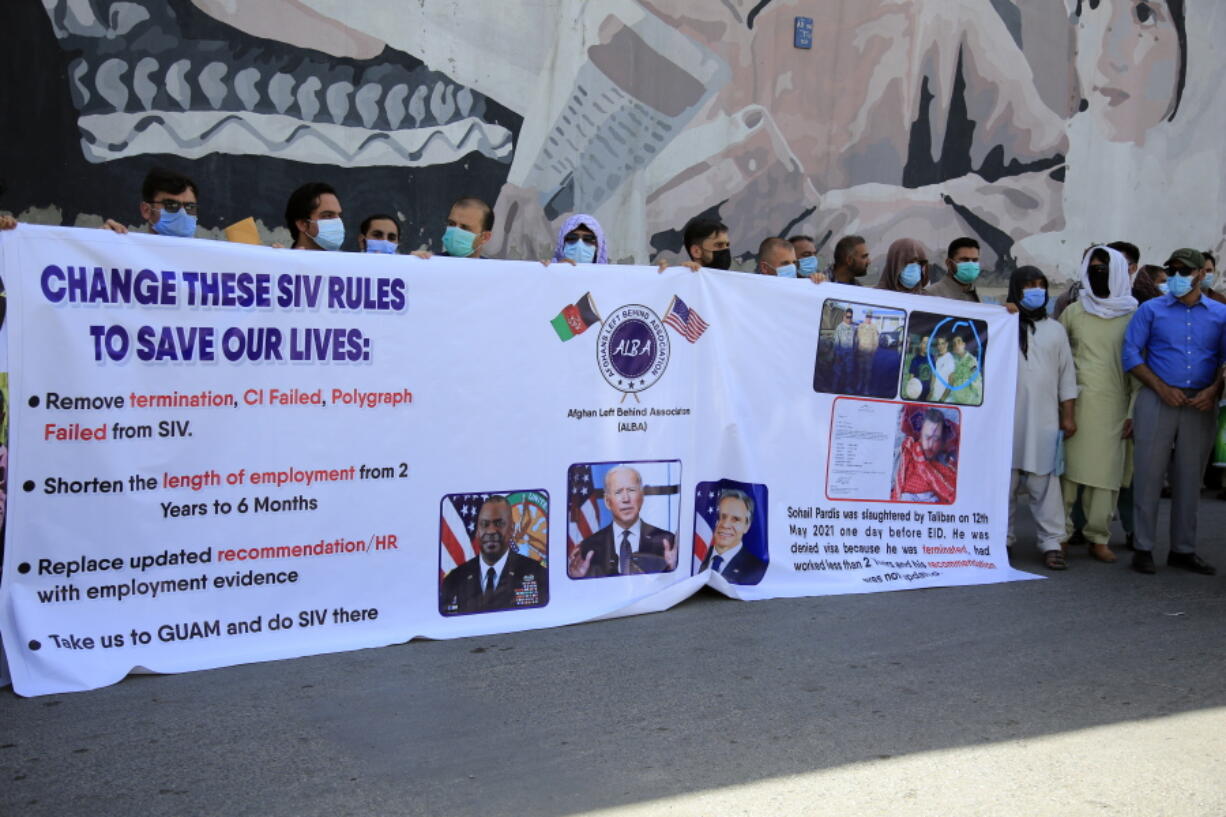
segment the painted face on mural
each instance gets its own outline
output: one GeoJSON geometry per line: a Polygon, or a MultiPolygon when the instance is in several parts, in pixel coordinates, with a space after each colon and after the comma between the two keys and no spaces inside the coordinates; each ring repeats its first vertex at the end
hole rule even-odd
{"type": "Polygon", "coordinates": [[[1078,71],[1082,79],[1082,93],[1091,111],[1105,126],[1107,137],[1113,141],[1142,141],[1145,132],[1172,114],[1177,101],[1181,64],[1184,58],[1180,41],[1182,21],[1175,19],[1167,0],[1097,0],[1082,3],[1079,25],[1078,71]]]}

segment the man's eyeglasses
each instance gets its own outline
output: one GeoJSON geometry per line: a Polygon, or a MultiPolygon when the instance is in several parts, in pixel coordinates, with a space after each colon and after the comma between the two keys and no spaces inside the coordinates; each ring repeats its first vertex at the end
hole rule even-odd
{"type": "Polygon", "coordinates": [[[198,214],[198,203],[185,203],[172,199],[163,199],[161,200],[147,201],[146,203],[160,207],[169,213],[173,214],[179,212],[182,208],[190,215],[194,216],[198,214]]]}
{"type": "Polygon", "coordinates": [[[597,237],[593,234],[580,234],[576,232],[569,232],[564,237],[564,243],[572,243],[581,241],[591,246],[596,246],[597,242],[597,237]]]}

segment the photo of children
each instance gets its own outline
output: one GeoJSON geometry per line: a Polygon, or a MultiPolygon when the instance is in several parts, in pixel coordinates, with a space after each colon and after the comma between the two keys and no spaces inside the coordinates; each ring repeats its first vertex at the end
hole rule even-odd
{"type": "Polygon", "coordinates": [[[900,395],[908,400],[978,406],[983,402],[984,374],[983,367],[988,339],[986,321],[920,312],[912,312],[907,329],[907,349],[902,368],[900,395]]]}
{"type": "Polygon", "coordinates": [[[826,299],[822,308],[813,385],[816,392],[884,398],[893,398],[896,394],[906,311],[871,305],[826,299]]]}

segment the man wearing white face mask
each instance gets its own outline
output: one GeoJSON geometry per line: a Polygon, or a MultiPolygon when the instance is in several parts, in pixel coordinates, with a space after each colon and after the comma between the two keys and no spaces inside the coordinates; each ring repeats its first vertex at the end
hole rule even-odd
{"type": "Polygon", "coordinates": [[[302,185],[291,194],[286,207],[285,220],[292,237],[292,248],[314,250],[339,250],[344,242],[345,234],[341,205],[334,189],[325,183],[315,182],[302,185]]]}
{"type": "MultiPolygon", "coordinates": [[[[198,191],[195,182],[183,175],[163,168],[153,168],[147,175],[143,183],[140,213],[148,230],[157,234],[175,237],[194,237],[197,225],[198,205],[197,199],[198,191]]],[[[102,227],[121,234],[128,233],[127,227],[112,219],[107,219],[102,227]]]]}
{"type": "Polygon", "coordinates": [[[795,248],[791,242],[785,239],[777,237],[771,237],[764,240],[759,247],[757,272],[761,274],[789,278],[797,278],[797,261],[795,248]]]}
{"type": "Polygon", "coordinates": [[[974,286],[980,274],[980,246],[974,238],[962,237],[954,240],[950,243],[946,261],[947,275],[940,280],[928,286],[926,290],[927,294],[951,299],[976,302],[981,301],[974,286]]]}

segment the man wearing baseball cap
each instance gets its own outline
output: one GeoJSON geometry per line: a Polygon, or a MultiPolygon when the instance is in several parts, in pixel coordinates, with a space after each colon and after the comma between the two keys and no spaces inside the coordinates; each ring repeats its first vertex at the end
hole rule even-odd
{"type": "Polygon", "coordinates": [[[1203,296],[1199,285],[1205,260],[1199,250],[1177,249],[1167,261],[1168,293],[1141,304],[1129,323],[1122,348],[1122,365],[1144,385],[1136,397],[1134,410],[1135,464],[1134,502],[1135,522],[1133,569],[1146,575],[1156,572],[1153,556],[1156,537],[1158,503],[1166,469],[1171,462],[1170,549],[1166,565],[1212,576],[1217,570],[1196,553],[1197,515],[1201,481],[1216,431],[1216,408],[1223,389],[1222,368],[1226,360],[1226,306],[1203,296]]]}

